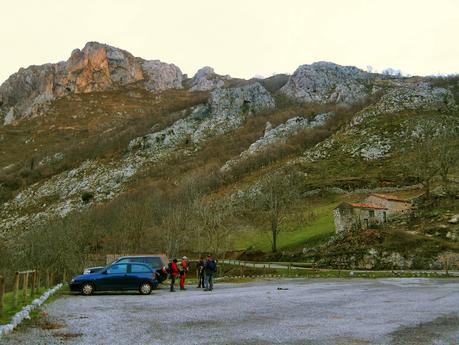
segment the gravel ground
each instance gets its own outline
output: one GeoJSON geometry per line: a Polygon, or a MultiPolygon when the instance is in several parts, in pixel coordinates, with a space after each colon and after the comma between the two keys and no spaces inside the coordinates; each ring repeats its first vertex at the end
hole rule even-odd
{"type": "Polygon", "coordinates": [[[147,297],[136,294],[106,294],[87,297],[76,295],[64,296],[46,307],[45,311],[48,315],[0,340],[2,344],[176,344],[184,345],[191,344],[225,345],[286,344],[304,345],[313,344],[459,344],[459,279],[426,279],[413,278],[409,279],[347,280],[332,280],[328,279],[267,281],[244,284],[217,284],[214,292],[205,292],[192,287],[183,292],[170,293],[164,288],[147,297]]]}

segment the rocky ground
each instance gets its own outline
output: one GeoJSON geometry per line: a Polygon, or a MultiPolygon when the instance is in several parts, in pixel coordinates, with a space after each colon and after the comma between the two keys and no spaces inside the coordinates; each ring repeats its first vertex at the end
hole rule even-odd
{"type": "Polygon", "coordinates": [[[134,294],[83,296],[66,296],[54,302],[46,308],[47,317],[41,319],[33,325],[21,329],[1,340],[6,344],[129,344],[138,343],[161,344],[399,344],[456,344],[459,340],[459,281],[451,279],[389,279],[367,280],[300,280],[266,281],[247,284],[217,284],[215,290],[209,294],[193,287],[185,292],[169,293],[165,288],[148,296],[134,294]]]}

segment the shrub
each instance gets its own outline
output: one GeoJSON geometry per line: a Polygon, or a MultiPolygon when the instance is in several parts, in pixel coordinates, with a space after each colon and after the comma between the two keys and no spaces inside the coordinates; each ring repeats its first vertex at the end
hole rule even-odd
{"type": "Polygon", "coordinates": [[[82,201],[85,203],[87,203],[91,201],[94,197],[94,193],[88,191],[84,191],[81,196],[82,201]]]}

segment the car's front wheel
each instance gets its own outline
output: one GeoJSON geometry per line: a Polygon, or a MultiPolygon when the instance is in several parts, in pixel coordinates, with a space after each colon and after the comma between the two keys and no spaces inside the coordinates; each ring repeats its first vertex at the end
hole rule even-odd
{"type": "Polygon", "coordinates": [[[152,287],[150,283],[144,282],[146,283],[142,283],[139,288],[139,292],[143,295],[147,295],[151,294],[152,290],[152,287]]]}
{"type": "Polygon", "coordinates": [[[94,291],[94,285],[91,283],[87,282],[82,285],[81,291],[83,295],[91,295],[94,291]]]}

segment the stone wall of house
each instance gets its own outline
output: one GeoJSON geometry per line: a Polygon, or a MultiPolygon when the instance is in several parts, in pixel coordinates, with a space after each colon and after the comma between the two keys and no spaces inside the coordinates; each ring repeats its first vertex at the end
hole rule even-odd
{"type": "Polygon", "coordinates": [[[374,225],[378,225],[384,223],[384,213],[386,210],[377,209],[373,209],[355,208],[354,211],[356,222],[359,223],[362,228],[365,229],[367,228],[367,222],[364,220],[367,219],[368,221],[368,227],[370,227],[374,225]],[[372,218],[370,215],[370,211],[374,211],[374,215],[372,218]]]}
{"type": "Polygon", "coordinates": [[[334,211],[334,221],[335,225],[336,233],[347,231],[352,228],[354,221],[354,219],[352,213],[352,209],[342,208],[336,208],[334,211]]]}
{"type": "Polygon", "coordinates": [[[405,202],[395,201],[389,200],[372,195],[370,195],[362,202],[367,203],[369,203],[381,205],[387,208],[387,216],[389,217],[396,214],[402,214],[408,212],[411,208],[411,203],[409,202],[405,202]]]}
{"type": "Polygon", "coordinates": [[[353,228],[360,228],[365,229],[372,226],[382,224],[387,220],[384,214],[387,210],[379,209],[369,209],[354,207],[339,207],[334,210],[334,221],[335,225],[336,233],[338,233],[351,230],[353,228]],[[374,211],[374,215],[372,218],[370,215],[370,211],[374,211]],[[364,220],[367,218],[368,222],[364,220]]]}

